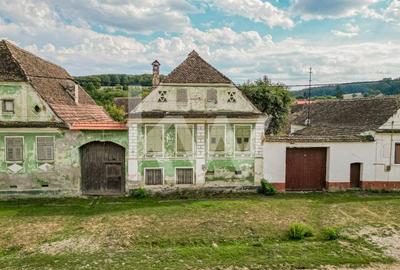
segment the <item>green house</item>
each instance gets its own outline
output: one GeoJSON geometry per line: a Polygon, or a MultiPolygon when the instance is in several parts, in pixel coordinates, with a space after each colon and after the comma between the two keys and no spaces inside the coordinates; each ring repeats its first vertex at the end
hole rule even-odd
{"type": "Polygon", "coordinates": [[[139,105],[130,112],[128,122],[129,134],[128,187],[132,188],[140,186],[151,187],[190,185],[222,186],[251,185],[258,184],[263,175],[262,141],[265,123],[267,116],[258,110],[236,86],[233,82],[200,57],[197,52],[193,52],[161,82],[159,82],[159,70],[160,64],[157,60],[153,62],[153,90],[139,105]]]}
{"type": "Polygon", "coordinates": [[[47,192],[75,195],[86,194],[121,194],[126,191],[127,157],[128,138],[125,124],[115,123],[104,110],[94,102],[90,96],[85,92],[63,68],[42,59],[18,47],[3,39],[0,43],[0,194],[41,194],[47,192]]]}

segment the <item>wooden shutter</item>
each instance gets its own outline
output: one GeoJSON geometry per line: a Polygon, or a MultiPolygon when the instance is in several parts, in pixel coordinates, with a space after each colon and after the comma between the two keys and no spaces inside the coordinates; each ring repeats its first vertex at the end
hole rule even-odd
{"type": "Polygon", "coordinates": [[[395,146],[395,164],[400,164],[400,143],[396,143],[395,146]]]}
{"type": "Polygon", "coordinates": [[[187,103],[188,102],[188,98],[187,91],[186,89],[178,89],[177,92],[177,102],[183,103],[187,103]]]}
{"type": "Polygon", "coordinates": [[[219,127],[211,127],[210,130],[210,136],[209,141],[210,147],[210,151],[221,152],[223,152],[225,149],[225,128],[221,126],[222,127],[217,126],[219,127]]]}
{"type": "Polygon", "coordinates": [[[217,102],[217,90],[213,89],[208,89],[207,92],[207,102],[214,103],[216,104],[217,102]]]}
{"type": "Polygon", "coordinates": [[[163,145],[162,138],[162,127],[158,126],[148,126],[146,129],[146,146],[147,152],[152,153],[162,152],[162,143],[163,145]]]}
{"type": "Polygon", "coordinates": [[[162,185],[163,181],[163,178],[162,169],[145,169],[145,184],[148,185],[162,185]]]}
{"type": "Polygon", "coordinates": [[[235,135],[236,145],[235,147],[236,151],[250,151],[250,142],[251,132],[251,128],[246,126],[240,126],[235,128],[235,135]]]}
{"type": "Polygon", "coordinates": [[[176,171],[176,178],[177,176],[176,183],[179,184],[193,184],[193,169],[191,168],[177,168],[176,171]]]}
{"type": "Polygon", "coordinates": [[[185,127],[178,127],[176,128],[177,136],[177,152],[192,152],[193,150],[193,132],[191,128],[185,127]]]}
{"type": "Polygon", "coordinates": [[[42,161],[50,161],[54,160],[54,137],[53,137],[47,136],[49,137],[37,137],[37,160],[42,161]]]}
{"type": "Polygon", "coordinates": [[[23,161],[23,138],[21,137],[9,137],[11,138],[6,138],[6,161],[23,161]]]}

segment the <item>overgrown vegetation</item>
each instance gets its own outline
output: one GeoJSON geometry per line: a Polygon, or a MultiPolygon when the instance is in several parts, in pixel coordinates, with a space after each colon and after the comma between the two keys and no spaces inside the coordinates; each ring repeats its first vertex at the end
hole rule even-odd
{"type": "MultiPolygon", "coordinates": [[[[78,199],[74,198],[52,199],[32,199],[0,201],[0,269],[142,269],[243,269],[316,269],[323,265],[348,265],[352,267],[372,263],[390,263],[394,260],[387,257],[382,250],[356,232],[367,227],[386,228],[400,223],[400,196],[395,194],[354,193],[304,194],[280,194],[267,198],[261,195],[233,196],[217,199],[187,200],[165,199],[101,198],[78,199]],[[344,237],[337,241],[326,241],[319,237],[306,238],[301,241],[288,240],[288,229],[290,225],[299,221],[315,229],[328,226],[344,232],[351,232],[351,237],[344,237]]],[[[374,237],[380,236],[375,232],[374,237]]]]}
{"type": "Polygon", "coordinates": [[[148,198],[150,197],[150,193],[144,188],[140,188],[133,190],[131,194],[131,195],[133,198],[142,199],[148,198]]]}
{"type": "Polygon", "coordinates": [[[308,226],[302,223],[293,223],[289,228],[289,233],[288,231],[289,239],[294,240],[301,240],[307,237],[310,237],[314,235],[313,230],[308,226]]]}
{"type": "Polygon", "coordinates": [[[322,227],[321,234],[323,239],[326,240],[330,241],[331,240],[337,240],[340,236],[339,230],[335,228],[329,227],[324,227],[323,229],[322,227]]]}
{"type": "Polygon", "coordinates": [[[258,187],[257,192],[264,195],[269,196],[275,195],[277,192],[276,188],[270,183],[266,180],[264,179],[262,179],[260,185],[260,187],[258,187]]]}
{"type": "Polygon", "coordinates": [[[249,81],[243,84],[239,85],[239,87],[244,93],[259,110],[266,113],[272,117],[268,126],[267,133],[274,134],[279,133],[284,128],[289,111],[289,107],[292,101],[291,95],[288,90],[284,85],[278,84],[274,84],[266,77],[253,81],[249,81]]]}

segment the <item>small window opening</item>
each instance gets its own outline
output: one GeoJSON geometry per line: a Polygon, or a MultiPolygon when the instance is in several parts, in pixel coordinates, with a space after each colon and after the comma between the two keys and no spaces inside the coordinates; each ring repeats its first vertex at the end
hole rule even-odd
{"type": "Polygon", "coordinates": [[[14,100],[3,100],[3,102],[2,111],[8,113],[14,113],[14,100]]]}
{"type": "Polygon", "coordinates": [[[34,110],[36,113],[40,113],[41,111],[41,110],[40,106],[36,105],[34,108],[34,110]]]}
{"type": "Polygon", "coordinates": [[[159,95],[158,102],[162,103],[163,102],[167,102],[166,95],[166,91],[164,90],[160,91],[158,91],[159,95]]]}
{"type": "Polygon", "coordinates": [[[228,99],[228,103],[236,103],[236,92],[230,92],[232,91],[228,92],[229,97],[228,99]]]}

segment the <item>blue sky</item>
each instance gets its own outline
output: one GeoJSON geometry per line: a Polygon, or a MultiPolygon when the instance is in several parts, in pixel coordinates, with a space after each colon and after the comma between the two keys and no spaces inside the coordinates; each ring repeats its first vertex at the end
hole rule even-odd
{"type": "Polygon", "coordinates": [[[289,84],[302,84],[307,82],[307,70],[312,65],[314,72],[314,81],[318,83],[342,82],[380,79],[384,77],[400,77],[400,0],[217,0],[142,0],[0,0],[0,37],[13,41],[20,46],[64,67],[74,75],[81,75],[105,73],[125,73],[132,74],[147,73],[151,71],[150,63],[157,58],[161,63],[161,72],[166,74],[184,59],[191,50],[195,49],[208,61],[237,83],[267,75],[274,81],[289,84]]]}

